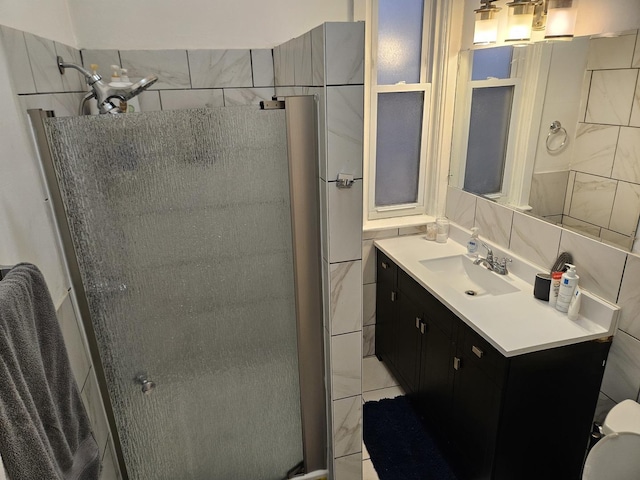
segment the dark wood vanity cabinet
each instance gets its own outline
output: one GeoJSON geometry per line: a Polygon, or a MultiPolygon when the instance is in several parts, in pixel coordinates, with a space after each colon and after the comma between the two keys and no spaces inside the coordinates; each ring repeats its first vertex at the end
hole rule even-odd
{"type": "Polygon", "coordinates": [[[494,479],[499,480],[579,480],[610,342],[592,341],[510,357],[504,356],[415,281],[383,253],[377,250],[376,356],[388,366],[412,400],[433,435],[449,459],[460,480],[494,479]]]}

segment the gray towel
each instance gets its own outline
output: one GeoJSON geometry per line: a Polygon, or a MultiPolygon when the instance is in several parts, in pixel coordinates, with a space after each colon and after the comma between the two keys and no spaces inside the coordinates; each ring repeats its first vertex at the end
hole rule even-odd
{"type": "Polygon", "coordinates": [[[69,364],[67,353],[52,301],[43,277],[37,267],[24,263],[13,268],[0,283],[0,453],[10,480],[89,480],[98,479],[100,471],[99,449],[91,432],[91,427],[69,364]]]}

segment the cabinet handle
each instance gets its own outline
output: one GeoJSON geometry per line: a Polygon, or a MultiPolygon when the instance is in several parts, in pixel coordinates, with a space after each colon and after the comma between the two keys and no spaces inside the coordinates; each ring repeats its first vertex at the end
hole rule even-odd
{"type": "Polygon", "coordinates": [[[481,349],[475,346],[472,346],[472,351],[478,358],[482,358],[483,357],[484,353],[481,349]]]}
{"type": "Polygon", "coordinates": [[[391,301],[394,302],[396,301],[397,296],[396,292],[391,292],[391,301]]]}
{"type": "Polygon", "coordinates": [[[460,370],[460,369],[462,366],[462,360],[458,357],[454,357],[453,362],[453,366],[455,370],[460,370]]]}
{"type": "Polygon", "coordinates": [[[420,326],[420,330],[421,334],[424,334],[425,333],[426,325],[424,322],[421,322],[420,326]]]}
{"type": "Polygon", "coordinates": [[[382,262],[381,265],[383,269],[387,269],[389,268],[389,264],[386,262],[382,262]]]}
{"type": "Polygon", "coordinates": [[[423,320],[419,317],[416,317],[415,320],[415,324],[417,329],[420,329],[421,321],[423,320]]]}

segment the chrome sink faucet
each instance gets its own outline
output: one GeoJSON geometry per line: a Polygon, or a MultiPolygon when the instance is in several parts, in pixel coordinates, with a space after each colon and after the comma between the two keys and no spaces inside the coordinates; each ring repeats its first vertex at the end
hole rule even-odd
{"type": "Polygon", "coordinates": [[[512,259],[506,257],[499,259],[495,259],[492,249],[488,245],[481,241],[483,247],[487,250],[487,254],[485,258],[478,256],[478,258],[473,261],[474,265],[484,265],[487,269],[496,273],[500,275],[508,275],[507,263],[512,261],[512,259]]]}

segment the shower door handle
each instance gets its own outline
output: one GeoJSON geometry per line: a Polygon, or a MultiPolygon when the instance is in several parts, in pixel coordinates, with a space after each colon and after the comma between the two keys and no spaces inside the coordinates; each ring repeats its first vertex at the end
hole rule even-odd
{"type": "Polygon", "coordinates": [[[136,381],[142,386],[141,390],[143,394],[148,395],[152,393],[155,390],[156,386],[155,382],[152,381],[147,378],[146,375],[141,374],[136,377],[136,381]]]}

